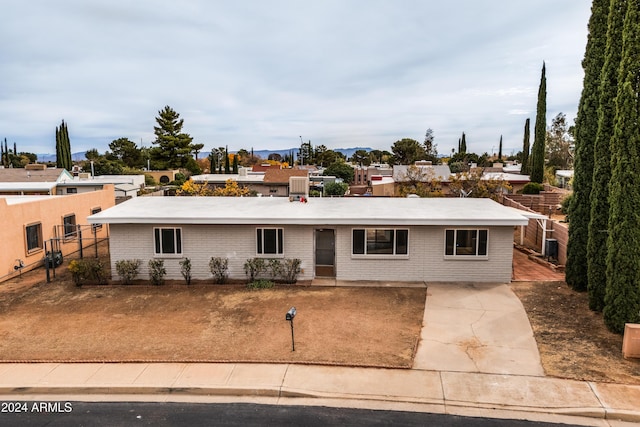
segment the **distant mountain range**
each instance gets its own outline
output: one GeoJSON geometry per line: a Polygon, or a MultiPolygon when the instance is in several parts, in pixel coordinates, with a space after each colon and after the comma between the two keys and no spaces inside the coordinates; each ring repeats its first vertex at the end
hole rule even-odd
{"type": "MultiPolygon", "coordinates": [[[[299,149],[299,147],[293,147],[293,148],[278,150],[254,150],[254,155],[258,156],[264,159],[268,158],[270,154],[279,154],[282,156],[288,155],[292,151],[296,156],[299,149]]],[[[351,148],[337,148],[332,151],[340,152],[348,158],[349,158],[353,155],[355,151],[363,150],[368,152],[374,150],[369,147],[353,147],[351,148]]],[[[43,163],[56,161],[56,154],[37,154],[39,162],[43,163]]],[[[85,160],[85,152],[72,153],[72,161],[80,161],[85,160]]],[[[198,157],[200,158],[207,157],[211,152],[200,152],[198,157]]]]}

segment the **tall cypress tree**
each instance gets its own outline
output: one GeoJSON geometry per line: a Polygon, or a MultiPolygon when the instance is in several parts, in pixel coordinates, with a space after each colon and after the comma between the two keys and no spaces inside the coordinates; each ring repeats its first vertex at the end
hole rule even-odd
{"type": "Polygon", "coordinates": [[[594,145],[597,132],[600,76],[604,62],[606,43],[607,21],[610,0],[594,0],[592,6],[592,12],[588,26],[589,32],[585,54],[582,64],[585,73],[582,92],[575,127],[575,154],[573,188],[573,195],[569,208],[569,235],[567,247],[567,257],[565,275],[567,284],[575,290],[585,291],[588,287],[588,275],[586,266],[587,258],[588,226],[590,219],[590,196],[593,178],[594,145]]]}
{"type": "Polygon", "coordinates": [[[530,171],[529,162],[530,140],[530,118],[526,118],[524,129],[524,134],[522,156],[522,162],[520,174],[524,175],[529,175],[530,171]]]}
{"type": "Polygon", "coordinates": [[[64,138],[64,145],[63,143],[64,151],[64,168],[68,170],[72,170],[72,158],[70,145],[70,141],[69,137],[67,124],[63,122],[64,132],[63,136],[64,138]]]}
{"type": "Polygon", "coordinates": [[[622,47],[622,34],[627,0],[612,0],[609,9],[606,51],[605,60],[600,79],[598,107],[598,125],[593,152],[594,152],[592,186],[590,196],[590,218],[588,226],[587,263],[589,306],[592,310],[602,311],[605,303],[607,246],[607,234],[609,211],[609,183],[611,179],[611,152],[612,138],[614,134],[615,104],[622,47]]]}
{"type": "Polygon", "coordinates": [[[503,139],[501,134],[499,144],[498,158],[498,162],[501,162],[502,160],[502,145],[503,139]]]}
{"type": "Polygon", "coordinates": [[[640,130],[637,123],[640,118],[639,105],[640,83],[640,0],[628,0],[622,38],[623,44],[618,81],[618,90],[616,100],[615,130],[611,145],[612,167],[612,175],[610,189],[609,233],[607,243],[607,284],[603,314],[606,326],[613,332],[622,333],[626,322],[640,322],[640,217],[637,210],[640,205],[640,175],[636,172],[640,156],[640,130]]]}
{"type": "Polygon", "coordinates": [[[463,132],[462,134],[460,146],[460,152],[464,154],[467,152],[466,137],[465,133],[463,132]]]}
{"type": "Polygon", "coordinates": [[[57,168],[61,168],[63,163],[62,148],[61,141],[61,135],[60,128],[56,127],[55,133],[56,143],[56,166],[57,168]]]}
{"type": "Polygon", "coordinates": [[[546,66],[544,62],[543,63],[538,95],[536,119],[534,130],[534,142],[531,157],[531,171],[530,178],[531,182],[542,183],[544,178],[544,167],[546,128],[546,66]]]}
{"type": "Polygon", "coordinates": [[[238,174],[238,155],[237,152],[234,156],[232,166],[232,173],[234,174],[238,174]]]}
{"type": "Polygon", "coordinates": [[[231,173],[229,157],[228,148],[228,146],[226,146],[225,149],[225,164],[224,168],[225,174],[229,174],[231,173]]]}

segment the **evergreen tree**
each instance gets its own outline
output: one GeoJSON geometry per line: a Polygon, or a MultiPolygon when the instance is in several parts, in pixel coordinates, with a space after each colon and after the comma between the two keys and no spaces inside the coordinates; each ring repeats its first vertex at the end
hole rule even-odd
{"type": "Polygon", "coordinates": [[[64,168],[67,170],[71,170],[73,165],[70,145],[70,141],[69,137],[67,124],[63,122],[62,124],[63,130],[63,148],[64,158],[63,156],[64,162],[64,168]]]}
{"type": "Polygon", "coordinates": [[[617,333],[623,333],[625,323],[636,323],[640,321],[640,216],[637,211],[640,204],[640,176],[637,172],[637,166],[640,161],[640,130],[637,123],[640,118],[639,106],[640,86],[640,4],[638,0],[628,0],[624,24],[622,42],[622,52],[619,72],[614,135],[611,146],[612,166],[612,177],[610,187],[610,197],[609,226],[607,262],[607,284],[605,298],[605,306],[603,312],[605,323],[610,330],[617,333]]]}
{"type": "Polygon", "coordinates": [[[575,153],[573,187],[573,195],[569,208],[569,235],[567,247],[567,258],[565,274],[567,285],[576,290],[585,291],[588,287],[587,258],[588,226],[590,219],[590,198],[593,176],[594,145],[597,132],[598,114],[598,91],[600,83],[600,77],[604,61],[606,42],[607,20],[610,0],[594,0],[592,6],[592,13],[588,26],[589,32],[585,54],[582,64],[585,74],[582,93],[576,120],[575,133],[575,153]]]}
{"type": "Polygon", "coordinates": [[[63,168],[67,170],[71,170],[72,164],[70,144],[67,127],[63,119],[60,126],[60,128],[56,127],[56,167],[63,168]]]}
{"type": "Polygon", "coordinates": [[[231,172],[229,155],[228,150],[228,146],[226,146],[224,151],[225,163],[224,170],[225,174],[230,174],[231,172]]]}
{"type": "Polygon", "coordinates": [[[524,134],[522,156],[522,161],[520,174],[524,175],[529,175],[530,171],[529,164],[530,140],[530,118],[526,118],[524,129],[524,134]]]}
{"type": "Polygon", "coordinates": [[[56,146],[56,167],[61,169],[62,165],[62,157],[61,146],[60,133],[60,129],[56,126],[55,132],[56,146]]]}
{"type": "Polygon", "coordinates": [[[467,152],[466,137],[465,133],[463,131],[460,144],[460,153],[464,154],[467,152]]]}
{"type": "Polygon", "coordinates": [[[238,154],[236,153],[233,158],[232,169],[232,173],[234,174],[238,174],[238,154]]]}
{"type": "Polygon", "coordinates": [[[215,149],[212,149],[208,157],[210,165],[209,169],[211,174],[215,174],[217,170],[217,164],[216,166],[217,160],[217,154],[213,153],[215,149]]]}
{"type": "Polygon", "coordinates": [[[606,50],[605,60],[600,79],[598,109],[598,125],[593,152],[594,156],[592,186],[590,196],[590,218],[588,226],[587,263],[589,306],[592,310],[602,311],[605,303],[607,244],[607,235],[609,211],[609,183],[611,179],[611,154],[612,138],[614,134],[615,104],[618,82],[618,72],[620,64],[622,33],[627,0],[613,0],[609,11],[606,50]]]}
{"type": "Polygon", "coordinates": [[[150,151],[151,158],[160,168],[175,169],[185,168],[192,157],[193,148],[191,144],[193,139],[190,135],[182,132],[184,120],[180,118],[179,114],[170,107],[165,105],[164,109],[159,111],[156,118],[157,126],[154,126],[154,132],[157,139],[152,143],[156,145],[150,151]]]}
{"type": "Polygon", "coordinates": [[[501,134],[499,144],[498,161],[499,162],[503,161],[502,160],[502,148],[503,138],[501,134]]]}
{"type": "Polygon", "coordinates": [[[438,153],[437,148],[437,144],[434,143],[435,139],[434,133],[432,129],[428,128],[425,134],[424,145],[425,155],[425,159],[431,161],[435,165],[439,163],[438,153]]]}
{"type": "Polygon", "coordinates": [[[546,127],[546,67],[543,61],[543,64],[538,95],[536,119],[534,130],[534,142],[531,157],[531,173],[530,178],[531,182],[542,183],[544,176],[545,147],[546,127]]]}

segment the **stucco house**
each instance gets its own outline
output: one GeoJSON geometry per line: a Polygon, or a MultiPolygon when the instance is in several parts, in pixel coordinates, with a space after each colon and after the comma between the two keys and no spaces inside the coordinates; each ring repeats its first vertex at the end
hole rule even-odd
{"type": "MultiPolygon", "coordinates": [[[[58,249],[64,256],[79,249],[75,232],[78,226],[87,225],[86,217],[113,206],[115,202],[113,185],[107,184],[104,189],[85,193],[66,195],[12,195],[0,196],[0,216],[3,220],[3,227],[0,227],[0,241],[2,245],[0,252],[0,282],[19,274],[20,270],[27,271],[42,265],[45,257],[45,242],[60,237],[58,249]],[[22,268],[13,268],[22,265],[22,268]]],[[[91,234],[95,233],[99,237],[107,237],[107,227],[90,227],[91,234]]],[[[51,251],[51,245],[46,249],[51,251]]]]}
{"type": "Polygon", "coordinates": [[[112,277],[117,280],[115,264],[118,260],[139,259],[143,261],[142,279],[147,277],[146,265],[149,259],[164,258],[168,279],[181,279],[179,261],[184,257],[191,259],[193,279],[210,279],[208,263],[212,256],[228,258],[230,278],[245,278],[243,264],[252,257],[301,259],[300,281],[322,277],[332,277],[340,280],[509,282],[511,278],[514,227],[527,224],[528,219],[514,210],[487,199],[451,198],[313,198],[307,202],[290,201],[286,198],[270,197],[243,198],[199,197],[157,198],[140,197],[88,217],[89,224],[109,224],[112,277]]]}

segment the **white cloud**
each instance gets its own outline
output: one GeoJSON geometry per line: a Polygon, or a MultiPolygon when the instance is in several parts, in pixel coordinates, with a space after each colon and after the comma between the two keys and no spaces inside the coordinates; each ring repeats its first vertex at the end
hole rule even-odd
{"type": "Polygon", "coordinates": [[[63,117],[68,123],[74,152],[96,147],[103,152],[111,140],[124,136],[148,146],[153,138],[154,117],[164,105],[170,105],[185,119],[185,131],[208,148],[228,144],[230,148],[287,148],[299,144],[299,136],[329,147],[364,146],[388,149],[395,140],[407,137],[421,140],[427,127],[433,128],[440,151],[449,151],[464,130],[471,150],[488,152],[501,135],[516,149],[520,144],[525,116],[534,111],[542,61],[547,62],[548,118],[563,110],[571,121],[576,111],[582,83],[581,61],[584,54],[590,5],[586,2],[539,0],[512,2],[489,0],[481,2],[368,1],[360,0],[311,2],[245,0],[237,2],[194,0],[182,2],[122,1],[41,0],[4,5],[0,39],[0,137],[17,142],[20,150],[39,152],[54,151],[53,130],[63,117]]]}

